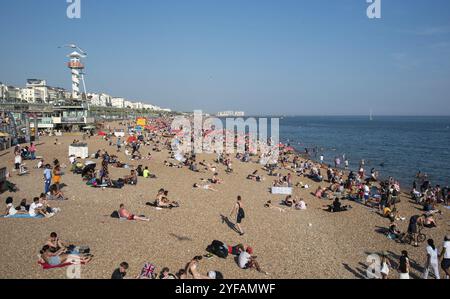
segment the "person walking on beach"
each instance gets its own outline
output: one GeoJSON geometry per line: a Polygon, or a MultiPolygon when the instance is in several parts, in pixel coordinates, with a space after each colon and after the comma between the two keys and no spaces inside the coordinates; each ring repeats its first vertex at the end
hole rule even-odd
{"type": "Polygon", "coordinates": [[[410,264],[408,254],[408,252],[404,250],[401,255],[399,263],[398,270],[400,274],[400,279],[410,279],[409,273],[410,271],[410,264]]]}
{"type": "Polygon", "coordinates": [[[391,266],[392,267],[388,258],[388,254],[387,252],[383,252],[382,254],[381,261],[381,275],[383,280],[388,279],[388,278],[391,266]]]}
{"type": "Polygon", "coordinates": [[[117,152],[120,152],[121,146],[121,139],[122,138],[118,137],[116,145],[117,147],[117,152]]]}
{"type": "Polygon", "coordinates": [[[36,147],[34,143],[32,142],[30,145],[29,149],[31,160],[35,160],[36,158],[36,147]]]}
{"type": "Polygon", "coordinates": [[[323,165],[324,159],[324,155],[322,155],[324,154],[320,155],[320,164],[323,165]]]}
{"type": "Polygon", "coordinates": [[[15,169],[16,171],[20,169],[20,165],[22,164],[22,155],[21,157],[20,152],[16,153],[14,161],[15,165],[15,169]]]}
{"type": "Polygon", "coordinates": [[[242,203],[242,199],[240,195],[239,197],[238,195],[236,204],[234,205],[232,210],[230,214],[230,218],[236,213],[237,220],[235,225],[238,230],[239,233],[242,237],[244,234],[244,232],[240,225],[245,217],[245,214],[242,203]]]}
{"type": "Polygon", "coordinates": [[[49,191],[52,179],[52,173],[51,166],[48,164],[46,164],[45,167],[43,174],[44,178],[44,192],[46,195],[49,191]]]}
{"type": "Polygon", "coordinates": [[[434,239],[428,239],[427,244],[428,242],[428,246],[426,248],[427,256],[427,260],[425,266],[425,270],[423,274],[423,279],[428,279],[428,276],[431,268],[436,279],[440,279],[439,267],[438,258],[438,251],[434,243],[434,239]]]}
{"type": "Polygon", "coordinates": [[[444,271],[446,275],[446,279],[450,279],[450,235],[446,235],[444,239],[443,248],[439,256],[439,257],[443,257],[441,264],[441,267],[443,271],[444,271]]]}

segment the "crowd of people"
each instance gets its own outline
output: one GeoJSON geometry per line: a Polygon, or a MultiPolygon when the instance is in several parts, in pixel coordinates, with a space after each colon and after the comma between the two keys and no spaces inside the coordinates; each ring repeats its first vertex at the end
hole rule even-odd
{"type": "MultiPolygon", "coordinates": [[[[44,185],[43,192],[39,197],[35,197],[29,206],[25,198],[15,207],[13,197],[6,198],[5,218],[23,214],[32,217],[51,217],[60,210],[49,205],[51,201],[68,200],[62,191],[64,173],[63,169],[68,169],[79,176],[88,186],[98,188],[132,188],[145,179],[156,179],[157,175],[146,165],[145,160],[152,161],[152,152],[168,151],[169,157],[164,162],[164,166],[206,174],[206,178],[192,185],[194,189],[218,192],[221,185],[225,184],[226,176],[235,173],[232,163],[257,163],[262,167],[247,175],[247,179],[261,184],[269,178],[271,187],[293,189],[298,188],[309,189],[309,185],[297,180],[309,180],[313,183],[320,184],[312,193],[315,199],[323,201],[322,210],[346,217],[355,205],[361,205],[378,212],[380,216],[386,218],[387,231],[386,235],[390,238],[403,241],[409,238],[412,246],[420,246],[422,229],[432,229],[438,225],[435,215],[442,213],[439,206],[448,204],[450,197],[450,188],[437,185],[433,187],[426,175],[419,173],[413,184],[410,194],[413,203],[422,209],[423,214],[410,216],[407,232],[402,232],[396,222],[408,219],[399,209],[402,191],[399,182],[391,177],[383,181],[375,168],[366,173],[364,160],[361,162],[357,171],[350,171],[347,158],[342,165],[340,158],[334,159],[334,167],[324,164],[323,154],[317,162],[283,146],[277,161],[267,159],[268,153],[252,153],[247,137],[242,138],[235,136],[235,147],[244,142],[244,152],[235,155],[218,153],[213,163],[198,159],[194,152],[180,154],[177,148],[183,144],[178,138],[175,147],[172,141],[175,135],[170,128],[170,119],[157,119],[153,124],[157,129],[144,133],[132,131],[129,138],[115,137],[113,128],[101,135],[105,142],[118,153],[123,151],[129,161],[120,161],[117,154],[110,154],[111,150],[99,149],[90,157],[98,162],[87,161],[82,162],[74,156],[69,157],[70,167],[63,166],[56,158],[52,164],[45,164],[43,159],[36,156],[37,147],[32,143],[28,146],[16,146],[14,165],[16,170],[20,170],[23,159],[38,160],[37,168],[42,169],[44,185]],[[129,175],[115,179],[111,177],[110,167],[129,169],[129,175]],[[139,161],[139,165],[135,168],[132,161],[139,161]],[[219,169],[223,169],[224,175],[219,175],[219,169]],[[144,149],[149,149],[146,155],[144,149]]],[[[82,263],[88,263],[93,256],[79,253],[67,247],[52,233],[50,240],[42,247],[41,256],[43,263],[55,266],[71,261],[76,254],[82,263]]],[[[428,239],[426,250],[427,261],[424,267],[423,277],[427,278],[430,269],[439,279],[438,259],[442,258],[441,267],[448,277],[450,254],[448,235],[440,252],[432,239],[428,239]]],[[[217,241],[209,246],[213,254],[220,256],[222,248],[226,248],[228,254],[236,255],[240,269],[254,269],[263,273],[251,247],[240,245],[232,247],[217,241]]],[[[202,272],[198,269],[202,258],[210,258],[206,256],[195,256],[186,266],[175,274],[171,274],[169,268],[162,268],[158,278],[165,279],[176,278],[180,279],[189,278],[200,279],[217,278],[223,275],[218,271],[202,272]]],[[[245,235],[243,223],[246,217],[247,204],[239,194],[229,214],[221,218],[241,236],[245,235]]],[[[264,208],[285,212],[291,209],[305,211],[309,206],[303,197],[289,195],[277,205],[268,199],[264,204],[264,208]]],[[[168,194],[169,190],[161,188],[153,199],[147,205],[159,209],[182,208],[180,201],[168,194]]],[[[130,212],[124,204],[120,204],[119,209],[113,212],[112,217],[131,221],[150,222],[148,217],[130,212]]],[[[399,263],[400,278],[408,278],[410,269],[407,251],[403,251],[399,263]]],[[[147,262],[136,278],[157,278],[156,266],[147,262]]],[[[112,278],[118,279],[125,278],[129,265],[124,261],[112,274],[112,278]]],[[[388,255],[382,255],[382,278],[388,278],[390,265],[388,255]]],[[[201,131],[202,136],[206,136],[209,132],[201,131]]]]}

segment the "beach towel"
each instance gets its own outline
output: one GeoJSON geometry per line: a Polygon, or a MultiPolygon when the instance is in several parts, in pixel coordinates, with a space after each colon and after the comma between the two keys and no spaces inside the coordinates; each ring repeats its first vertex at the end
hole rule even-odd
{"type": "MultiPolygon", "coordinates": [[[[44,270],[56,269],[61,268],[67,267],[73,264],[74,263],[68,262],[58,265],[54,266],[50,265],[47,263],[41,260],[37,262],[43,269],[44,270]]],[[[86,264],[85,262],[81,262],[81,265],[85,265],[86,264]]]]}
{"type": "Polygon", "coordinates": [[[157,210],[170,209],[172,208],[170,207],[158,207],[157,203],[155,202],[147,202],[146,205],[149,206],[153,207],[157,210]]]}
{"type": "Polygon", "coordinates": [[[4,216],[0,216],[0,218],[4,218],[19,219],[39,219],[46,218],[43,215],[31,216],[28,214],[15,214],[17,215],[4,216]]]}
{"type": "Polygon", "coordinates": [[[271,193],[273,194],[282,195],[292,195],[292,188],[290,187],[272,187],[271,193]]]}

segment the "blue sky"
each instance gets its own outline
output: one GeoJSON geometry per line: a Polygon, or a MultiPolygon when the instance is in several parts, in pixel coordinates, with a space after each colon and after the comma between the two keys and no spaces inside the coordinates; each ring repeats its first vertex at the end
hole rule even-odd
{"type": "Polygon", "coordinates": [[[382,19],[372,21],[366,17],[367,0],[85,0],[81,0],[81,20],[71,20],[66,17],[66,0],[1,0],[0,81],[23,87],[27,78],[46,78],[49,85],[70,88],[70,75],[65,63],[66,50],[58,49],[59,45],[73,42],[88,51],[86,83],[89,92],[102,92],[185,111],[200,109],[209,112],[225,110],[245,110],[248,114],[337,115],[368,114],[371,108],[378,115],[450,115],[450,0],[382,0],[382,19]]]}

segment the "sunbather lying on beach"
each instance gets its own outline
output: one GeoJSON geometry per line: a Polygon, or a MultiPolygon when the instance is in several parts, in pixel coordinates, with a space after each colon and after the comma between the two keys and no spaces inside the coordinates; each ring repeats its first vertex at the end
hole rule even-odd
{"type": "Polygon", "coordinates": [[[46,263],[51,266],[58,266],[67,263],[77,264],[84,263],[82,264],[87,263],[91,260],[93,256],[91,255],[86,256],[82,255],[65,254],[60,250],[56,252],[52,252],[49,245],[45,245],[40,252],[42,261],[46,263]]]}
{"type": "Polygon", "coordinates": [[[210,187],[212,186],[208,184],[202,185],[195,183],[193,186],[193,188],[202,189],[216,192],[219,190],[212,188],[214,187],[210,187]]]}
{"type": "Polygon", "coordinates": [[[268,200],[264,206],[266,208],[274,209],[279,211],[282,212],[286,212],[286,210],[282,208],[274,206],[270,200],[269,201],[268,200]]]}
{"type": "Polygon", "coordinates": [[[164,160],[164,165],[167,167],[178,168],[182,168],[182,166],[180,165],[175,164],[171,162],[165,161],[164,160]]]}
{"type": "Polygon", "coordinates": [[[212,179],[209,179],[210,183],[215,184],[221,184],[224,182],[216,176],[218,176],[218,173],[215,173],[212,179]]]}
{"type": "Polygon", "coordinates": [[[247,177],[247,179],[256,181],[257,182],[261,182],[265,180],[266,179],[262,176],[258,175],[258,170],[254,171],[251,175],[250,173],[247,177]]]}
{"type": "Polygon", "coordinates": [[[148,218],[140,216],[137,216],[131,213],[127,210],[125,209],[125,205],[123,204],[120,205],[119,214],[120,218],[124,218],[128,220],[145,221],[150,221],[148,218]]]}

